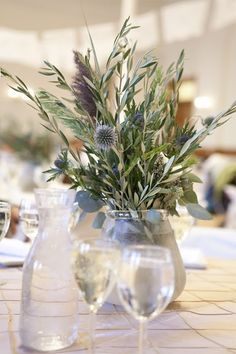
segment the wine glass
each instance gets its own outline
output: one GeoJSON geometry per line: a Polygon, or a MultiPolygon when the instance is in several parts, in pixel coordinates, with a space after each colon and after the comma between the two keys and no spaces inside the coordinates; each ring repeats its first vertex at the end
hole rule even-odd
{"type": "Polygon", "coordinates": [[[5,237],[6,234],[8,230],[10,224],[10,220],[11,208],[9,203],[7,202],[0,202],[0,240],[5,237]]]}
{"type": "Polygon", "coordinates": [[[146,342],[146,330],[147,322],[157,316],[166,308],[172,297],[174,290],[174,268],[170,252],[168,249],[161,247],[149,245],[133,245],[125,248],[122,253],[117,285],[119,297],[126,311],[139,321],[139,354],[143,354],[144,346],[146,342]]]}
{"type": "Polygon", "coordinates": [[[180,244],[187,236],[194,224],[194,219],[187,211],[185,207],[182,207],[178,206],[177,209],[179,216],[173,215],[169,217],[170,222],[173,229],[177,243],[180,244]]]}
{"type": "Polygon", "coordinates": [[[79,218],[81,213],[77,202],[74,202],[72,208],[70,217],[69,222],[68,229],[69,233],[73,233],[74,232],[79,221],[79,218]]]}
{"type": "Polygon", "coordinates": [[[89,331],[90,335],[89,346],[89,353],[94,353],[94,347],[95,317],[98,310],[101,307],[114,286],[116,281],[116,276],[120,258],[120,251],[116,242],[95,238],[90,239],[84,240],[74,242],[72,256],[72,265],[76,282],[78,286],[84,301],[88,304],[90,312],[89,331]]]}
{"type": "MultiPolygon", "coordinates": [[[[10,224],[11,208],[11,207],[9,203],[0,201],[0,241],[4,238],[7,233],[10,224]]],[[[6,283],[4,282],[0,282],[0,287],[6,283]]]]}
{"type": "Polygon", "coordinates": [[[27,198],[29,199],[24,198],[26,199],[22,199],[20,204],[19,213],[21,227],[25,235],[32,241],[34,240],[36,236],[38,231],[39,217],[37,208],[35,200],[33,199],[27,198]]]}

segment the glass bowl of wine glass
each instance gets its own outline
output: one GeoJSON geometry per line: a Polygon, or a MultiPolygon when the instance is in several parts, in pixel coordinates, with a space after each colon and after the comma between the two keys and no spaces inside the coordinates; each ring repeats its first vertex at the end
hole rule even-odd
{"type": "Polygon", "coordinates": [[[164,310],[171,300],[174,290],[174,281],[175,275],[173,263],[170,251],[163,247],[148,245],[133,245],[125,248],[122,253],[118,277],[117,288],[121,303],[130,315],[139,321],[139,340],[138,342],[139,354],[149,353],[146,343],[146,327],[148,322],[158,316],[164,310]]]}
{"type": "Polygon", "coordinates": [[[99,238],[89,238],[73,242],[72,259],[72,265],[75,279],[83,299],[87,303],[90,312],[89,329],[89,352],[90,354],[94,353],[95,343],[94,337],[95,319],[96,313],[103,304],[112,290],[116,282],[116,277],[119,265],[120,257],[120,249],[117,243],[112,241],[99,238]]]}
{"type": "Polygon", "coordinates": [[[29,238],[31,242],[34,240],[37,235],[38,230],[39,218],[36,202],[33,198],[24,198],[26,199],[22,199],[20,205],[19,209],[20,225],[23,232],[25,236],[29,238]]]}
{"type": "Polygon", "coordinates": [[[4,202],[0,201],[0,240],[5,237],[9,228],[10,222],[11,211],[11,207],[9,203],[8,202],[4,202]]]}

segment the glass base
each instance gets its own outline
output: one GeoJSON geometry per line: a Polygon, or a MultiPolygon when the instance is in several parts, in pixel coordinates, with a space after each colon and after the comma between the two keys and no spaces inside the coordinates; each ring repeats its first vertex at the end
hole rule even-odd
{"type": "Polygon", "coordinates": [[[74,333],[69,337],[67,336],[42,336],[38,335],[38,336],[34,338],[30,335],[27,339],[25,335],[22,338],[22,347],[44,352],[53,351],[65,348],[71,346],[76,340],[78,335],[77,331],[74,333]]]}

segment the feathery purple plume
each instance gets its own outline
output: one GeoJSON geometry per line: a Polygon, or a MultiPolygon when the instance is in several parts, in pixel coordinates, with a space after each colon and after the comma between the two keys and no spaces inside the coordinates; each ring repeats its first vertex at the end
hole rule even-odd
{"type": "Polygon", "coordinates": [[[94,97],[88,84],[85,80],[84,77],[88,78],[91,82],[92,80],[91,74],[89,69],[84,62],[83,56],[78,52],[74,50],[74,61],[77,69],[75,74],[73,78],[72,86],[74,90],[75,96],[82,108],[92,117],[96,117],[97,110],[95,104],[94,97]]]}

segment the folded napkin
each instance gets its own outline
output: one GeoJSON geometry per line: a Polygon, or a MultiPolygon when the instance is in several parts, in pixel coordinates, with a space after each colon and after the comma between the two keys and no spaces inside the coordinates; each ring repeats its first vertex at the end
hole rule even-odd
{"type": "Polygon", "coordinates": [[[29,243],[25,243],[16,239],[9,239],[5,238],[0,241],[0,264],[8,266],[15,266],[22,265],[29,251],[31,245],[29,243]]]}
{"type": "Polygon", "coordinates": [[[180,246],[180,251],[183,261],[185,268],[196,269],[206,269],[207,267],[207,262],[205,257],[203,253],[199,248],[189,247],[180,246]]]}
{"type": "MultiPolygon", "coordinates": [[[[0,264],[8,266],[13,266],[22,265],[28,253],[30,248],[30,244],[20,241],[16,239],[11,239],[3,238],[0,243],[0,264]]],[[[187,247],[180,246],[180,252],[182,256],[185,267],[188,268],[205,269],[207,265],[206,260],[202,252],[199,248],[187,247]]]]}
{"type": "Polygon", "coordinates": [[[213,258],[221,260],[235,260],[236,256],[236,229],[219,228],[205,227],[193,227],[190,232],[186,239],[185,238],[181,244],[181,247],[187,247],[196,248],[200,249],[207,258],[213,258]]]}

